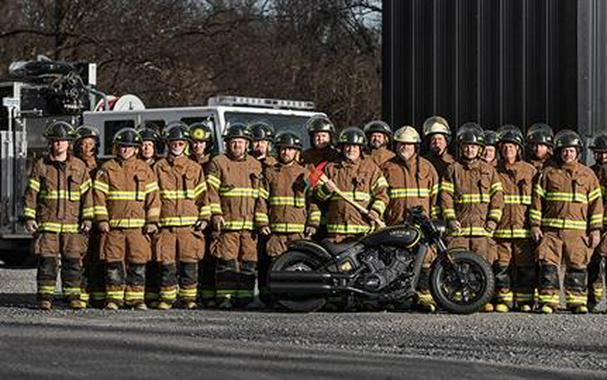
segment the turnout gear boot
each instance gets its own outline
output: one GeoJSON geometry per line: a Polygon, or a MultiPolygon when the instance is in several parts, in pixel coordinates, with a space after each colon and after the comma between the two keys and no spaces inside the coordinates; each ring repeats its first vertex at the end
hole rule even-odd
{"type": "Polygon", "coordinates": [[[119,307],[117,303],[110,301],[108,301],[105,306],[104,309],[107,310],[113,310],[111,311],[119,310],[119,307]]]}
{"type": "Polygon", "coordinates": [[[74,310],[81,310],[86,308],[86,303],[80,300],[78,300],[74,299],[69,302],[69,307],[74,310]]]}
{"type": "Polygon", "coordinates": [[[52,309],[52,302],[49,300],[40,300],[38,304],[38,308],[41,310],[47,311],[52,309]]]}

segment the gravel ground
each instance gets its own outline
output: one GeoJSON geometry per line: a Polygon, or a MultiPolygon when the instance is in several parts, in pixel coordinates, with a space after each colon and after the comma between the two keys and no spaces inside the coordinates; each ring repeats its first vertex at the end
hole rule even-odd
{"type": "Polygon", "coordinates": [[[59,308],[47,313],[35,310],[35,270],[0,270],[0,357],[4,363],[14,363],[0,370],[0,374],[22,377],[43,374],[70,377],[116,373],[155,378],[163,377],[166,365],[183,362],[186,356],[196,357],[172,373],[194,378],[204,372],[191,372],[193,368],[232,378],[246,377],[253,373],[259,378],[310,377],[390,378],[404,376],[442,378],[531,377],[538,378],[607,378],[607,316],[559,314],[547,316],[515,313],[457,316],[444,314],[430,315],[411,313],[333,313],[297,314],[258,312],[190,311],[177,310],[149,312],[88,310],[76,312],[59,308]],[[91,371],[90,363],[99,363],[100,358],[107,364],[107,373],[91,371]],[[40,362],[23,359],[29,357],[44,358],[40,362]],[[69,360],[70,355],[79,358],[77,365],[69,360]]]}

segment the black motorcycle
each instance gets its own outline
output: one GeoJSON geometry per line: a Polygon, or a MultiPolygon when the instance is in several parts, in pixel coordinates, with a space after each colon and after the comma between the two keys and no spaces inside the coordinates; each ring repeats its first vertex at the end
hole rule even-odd
{"type": "Polygon", "coordinates": [[[269,277],[269,289],[275,303],[291,311],[310,312],[321,310],[330,300],[341,300],[342,304],[349,305],[360,301],[382,306],[392,305],[401,308],[410,305],[415,296],[424,256],[431,245],[438,253],[430,272],[430,291],[438,306],[452,313],[467,314],[479,311],[492,297],[494,290],[494,276],[490,264],[480,256],[472,252],[459,250],[448,250],[443,237],[446,231],[446,224],[440,220],[432,220],[425,215],[421,206],[409,210],[409,217],[406,224],[384,228],[353,242],[337,244],[324,240],[320,244],[307,240],[292,241],[287,251],[273,263],[269,277]]]}

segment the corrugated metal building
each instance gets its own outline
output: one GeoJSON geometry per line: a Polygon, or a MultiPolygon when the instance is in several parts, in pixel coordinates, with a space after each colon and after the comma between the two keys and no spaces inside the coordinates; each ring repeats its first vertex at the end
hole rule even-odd
{"type": "Polygon", "coordinates": [[[411,124],[420,127],[426,117],[435,114],[445,116],[453,126],[469,121],[479,121],[483,127],[494,129],[509,122],[524,128],[537,121],[546,121],[556,129],[574,128],[587,137],[600,130],[607,130],[607,0],[383,0],[384,44],[383,76],[384,116],[393,126],[411,124]]]}

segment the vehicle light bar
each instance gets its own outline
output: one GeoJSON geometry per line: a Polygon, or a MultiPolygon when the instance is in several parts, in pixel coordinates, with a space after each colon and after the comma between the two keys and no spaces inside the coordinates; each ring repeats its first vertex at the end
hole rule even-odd
{"type": "Polygon", "coordinates": [[[310,101],[287,100],[281,99],[261,98],[234,96],[218,96],[209,98],[208,102],[208,106],[243,106],[269,108],[291,109],[314,110],[315,106],[314,102],[310,101]]]}

